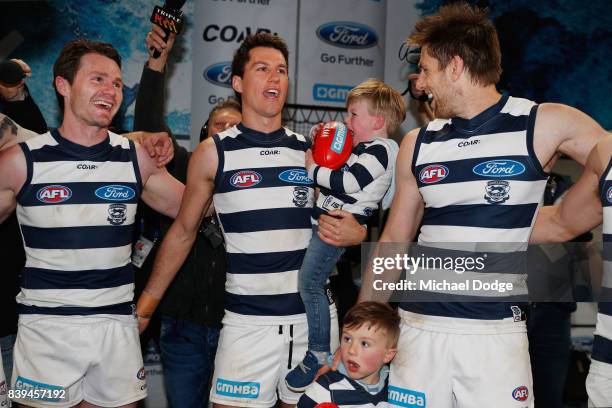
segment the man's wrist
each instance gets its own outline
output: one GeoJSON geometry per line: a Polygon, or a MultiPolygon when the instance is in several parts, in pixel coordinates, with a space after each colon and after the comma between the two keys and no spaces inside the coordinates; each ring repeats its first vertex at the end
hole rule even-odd
{"type": "Polygon", "coordinates": [[[143,318],[150,319],[155,311],[161,299],[156,297],[145,290],[143,291],[138,300],[136,310],[136,316],[139,318],[143,318]]]}

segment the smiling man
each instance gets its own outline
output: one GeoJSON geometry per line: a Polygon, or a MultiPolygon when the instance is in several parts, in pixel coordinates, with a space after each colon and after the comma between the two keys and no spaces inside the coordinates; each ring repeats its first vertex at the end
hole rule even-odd
{"type": "MultiPolygon", "coordinates": [[[[284,404],[295,404],[301,395],[288,390],[283,380],[288,371],[299,362],[306,350],[307,326],[304,308],[298,290],[298,272],[312,234],[310,217],[314,199],[314,189],[305,169],[305,153],[310,146],[304,137],[281,126],[281,113],[288,91],[288,51],[285,42],[276,36],[264,32],[246,38],[234,55],[232,66],[232,86],[242,101],[242,122],[202,142],[195,151],[189,165],[185,197],[178,217],[167,233],[156,258],[151,277],[138,303],[137,313],[144,327],[192,245],[202,218],[213,199],[225,239],[227,252],[227,269],[225,315],[215,362],[211,399],[218,406],[239,406],[264,407],[274,406],[278,395],[284,404]]],[[[350,245],[362,241],[365,233],[352,216],[344,214],[342,220],[332,219],[336,233],[331,235],[338,245],[350,245]]],[[[333,348],[338,344],[336,308],[331,304],[330,313],[336,319],[333,348]]]]}
{"type": "Polygon", "coordinates": [[[137,202],[139,197],[158,211],[172,217],[177,215],[184,186],[173,178],[150,157],[143,147],[107,130],[122,101],[122,85],[119,53],[109,44],[76,39],[65,45],[54,65],[54,84],[63,115],[61,127],[2,151],[0,158],[0,222],[16,207],[27,259],[18,300],[20,317],[15,349],[12,388],[20,405],[36,407],[68,407],[79,406],[134,407],[136,401],[146,397],[146,386],[136,320],[133,314],[134,275],[131,265],[131,242],[137,202]]]}
{"type": "MultiPolygon", "coordinates": [[[[421,47],[420,72],[416,85],[419,90],[433,97],[432,109],[436,119],[423,128],[411,130],[403,139],[397,161],[397,189],[388,220],[380,239],[381,243],[407,243],[416,238],[423,246],[444,247],[444,243],[496,243],[510,243],[503,250],[508,251],[518,243],[525,250],[550,171],[561,153],[584,165],[591,149],[606,133],[592,118],[572,107],[550,103],[537,104],[528,100],[500,94],[495,87],[501,76],[501,54],[496,29],[484,10],[462,3],[452,3],[417,22],[408,42],[421,47]]],[[[463,296],[446,296],[449,302],[432,301],[424,303],[406,301],[400,304],[402,325],[397,355],[391,366],[389,386],[396,391],[389,399],[390,404],[402,406],[407,398],[422,398],[426,407],[531,407],[534,403],[526,327],[520,302],[466,302],[463,296]]],[[[364,277],[360,298],[366,300],[375,295],[371,287],[376,275],[370,269],[364,277]]],[[[537,399],[546,400],[546,395],[535,395],[537,399]]],[[[434,292],[430,300],[439,299],[434,292]]],[[[506,271],[516,275],[520,271],[506,271]]]]}

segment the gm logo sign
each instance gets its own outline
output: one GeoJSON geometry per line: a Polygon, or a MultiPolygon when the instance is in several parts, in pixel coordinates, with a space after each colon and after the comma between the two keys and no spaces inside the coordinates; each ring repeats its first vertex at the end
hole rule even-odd
{"type": "Polygon", "coordinates": [[[318,101],[337,102],[343,103],[346,101],[348,93],[353,87],[349,86],[336,85],[328,84],[314,84],[313,89],[313,99],[318,101]]]}
{"type": "Polygon", "coordinates": [[[205,80],[215,85],[228,88],[231,88],[231,62],[227,61],[214,64],[206,68],[203,74],[205,80]]]}
{"type": "Polygon", "coordinates": [[[365,25],[353,22],[331,22],[319,26],[316,32],[319,39],[331,45],[343,48],[360,49],[369,48],[375,46],[378,42],[378,37],[375,31],[371,28],[365,25]]]}
{"type": "Polygon", "coordinates": [[[260,384],[256,382],[238,382],[225,380],[219,377],[216,382],[215,389],[217,394],[232,397],[254,399],[258,397],[260,389],[260,384]]]}

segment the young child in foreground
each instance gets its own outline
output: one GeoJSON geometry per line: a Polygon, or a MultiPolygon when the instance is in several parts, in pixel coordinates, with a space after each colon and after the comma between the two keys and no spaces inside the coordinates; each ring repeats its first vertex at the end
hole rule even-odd
{"type": "Polygon", "coordinates": [[[298,402],[297,408],[310,408],[320,403],[331,402],[341,407],[346,406],[374,407],[379,406],[386,406],[387,396],[388,363],[395,357],[400,328],[400,319],[396,311],[387,304],[375,302],[362,302],[350,309],[345,316],[343,323],[340,348],[340,361],[337,371],[330,371],[320,377],[306,389],[305,393],[298,402]]]}
{"type": "Polygon", "coordinates": [[[287,386],[294,391],[303,391],[314,379],[319,368],[325,365],[330,352],[330,321],[329,304],[325,289],[328,278],[344,249],[323,242],[317,234],[317,221],[320,215],[333,210],[342,209],[352,214],[363,225],[378,207],[380,200],[389,207],[392,196],[391,188],[395,163],[399,147],[395,141],[388,139],[388,135],[396,131],[405,118],[405,103],[401,94],[383,82],[375,79],[368,79],[351,90],[348,95],[345,125],[353,132],[353,146],[352,153],[344,167],[336,170],[316,165],[309,150],[306,156],[306,166],[309,176],[321,188],[313,214],[313,234],[298,276],[298,288],[305,307],[308,325],[308,350],[302,362],[286,375],[287,386]]]}

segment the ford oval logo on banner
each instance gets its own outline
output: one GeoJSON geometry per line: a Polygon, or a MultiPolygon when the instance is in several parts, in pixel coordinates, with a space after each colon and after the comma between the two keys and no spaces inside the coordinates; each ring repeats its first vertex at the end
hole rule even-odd
{"type": "Polygon", "coordinates": [[[331,22],[319,26],[316,32],[317,36],[323,41],[327,43],[338,47],[358,49],[369,48],[375,46],[378,42],[378,37],[375,31],[371,28],[363,24],[352,22],[331,22]]]}
{"type": "Polygon", "coordinates": [[[501,178],[514,177],[524,173],[526,169],[524,165],[518,161],[502,159],[498,159],[496,160],[492,160],[480,163],[473,168],[473,172],[479,176],[501,178]]]}
{"type": "Polygon", "coordinates": [[[280,173],[278,177],[281,180],[288,183],[292,183],[308,185],[313,184],[313,180],[309,178],[306,170],[297,168],[293,169],[286,170],[280,173]]]}
{"type": "Polygon", "coordinates": [[[108,201],[128,201],[135,197],[136,193],[133,189],[127,186],[119,185],[108,185],[99,188],[95,190],[95,195],[99,198],[108,201]]]}
{"type": "Polygon", "coordinates": [[[221,62],[209,66],[205,70],[203,75],[205,79],[211,83],[222,87],[231,88],[231,62],[221,62]]]}

